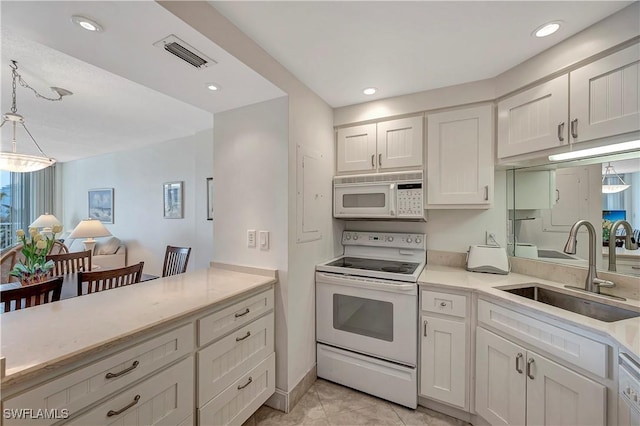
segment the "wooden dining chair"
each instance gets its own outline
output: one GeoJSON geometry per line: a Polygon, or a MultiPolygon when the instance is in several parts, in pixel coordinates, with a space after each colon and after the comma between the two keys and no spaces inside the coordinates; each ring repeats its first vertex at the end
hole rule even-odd
{"type": "Polygon", "coordinates": [[[37,284],[30,285],[2,291],[0,293],[0,309],[4,313],[60,300],[63,281],[63,277],[59,277],[37,284]]]}
{"type": "Polygon", "coordinates": [[[53,244],[48,254],[53,255],[69,253],[69,249],[68,248],[63,242],[56,240],[53,244]]]}
{"type": "Polygon", "coordinates": [[[139,283],[141,279],[144,262],[139,263],[128,267],[96,271],[88,272],[78,272],[77,277],[77,292],[78,296],[111,289],[128,285],[139,283]],[[84,283],[86,283],[86,291],[84,291],[84,283]]]}
{"type": "Polygon", "coordinates": [[[163,268],[162,277],[165,277],[186,272],[186,271],[191,249],[190,247],[176,247],[167,245],[166,249],[163,268]]]}
{"type": "Polygon", "coordinates": [[[9,273],[13,268],[17,260],[17,256],[21,249],[23,245],[19,245],[8,248],[1,253],[0,258],[0,269],[1,275],[0,279],[1,283],[6,283],[14,281],[18,281],[20,280],[16,277],[9,275],[9,273]]]}
{"type": "Polygon", "coordinates": [[[65,274],[76,273],[82,271],[91,271],[92,267],[92,254],[90,250],[87,251],[59,254],[50,254],[46,256],[46,260],[52,260],[54,263],[53,275],[60,276],[65,274]]]}

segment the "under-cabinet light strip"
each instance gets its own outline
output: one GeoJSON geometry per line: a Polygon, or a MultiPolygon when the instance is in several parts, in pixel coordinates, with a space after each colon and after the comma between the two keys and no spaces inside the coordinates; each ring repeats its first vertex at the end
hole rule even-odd
{"type": "Polygon", "coordinates": [[[551,161],[559,161],[590,157],[605,154],[615,153],[640,149],[640,140],[633,141],[615,144],[587,149],[551,155],[547,158],[551,161]]]}

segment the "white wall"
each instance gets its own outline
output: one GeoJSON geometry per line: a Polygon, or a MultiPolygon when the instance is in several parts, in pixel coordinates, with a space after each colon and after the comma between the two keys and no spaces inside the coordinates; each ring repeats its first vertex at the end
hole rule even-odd
{"type": "Polygon", "coordinates": [[[112,233],[127,245],[127,264],[145,261],[144,272],[156,275],[161,275],[166,245],[192,247],[188,270],[208,267],[213,255],[212,221],[206,220],[206,178],[213,175],[213,131],[209,130],[192,136],[161,143],[141,149],[104,155],[61,164],[62,221],[65,231],[70,231],[83,219],[87,217],[87,206],[88,190],[95,188],[114,188],[114,223],[105,225],[112,233]],[[163,219],[163,182],[184,181],[184,219],[163,219]]]}

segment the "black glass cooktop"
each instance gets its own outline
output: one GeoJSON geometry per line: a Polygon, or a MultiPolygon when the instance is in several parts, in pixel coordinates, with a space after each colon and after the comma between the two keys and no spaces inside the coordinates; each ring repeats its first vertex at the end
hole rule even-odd
{"type": "Polygon", "coordinates": [[[325,266],[331,266],[363,270],[377,271],[410,275],[415,272],[419,265],[418,263],[411,263],[407,262],[373,259],[350,257],[343,257],[328,264],[325,266]]]}

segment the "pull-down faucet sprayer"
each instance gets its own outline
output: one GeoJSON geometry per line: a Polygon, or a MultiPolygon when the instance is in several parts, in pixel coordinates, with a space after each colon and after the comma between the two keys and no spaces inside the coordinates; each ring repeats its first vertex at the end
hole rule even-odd
{"type": "Polygon", "coordinates": [[[597,246],[596,239],[596,231],[592,224],[586,220],[579,220],[571,227],[568,240],[564,248],[564,252],[568,254],[576,254],[577,236],[577,232],[581,226],[586,226],[589,236],[589,267],[584,290],[595,293],[600,293],[600,287],[612,287],[615,285],[613,282],[599,279],[596,272],[596,250],[597,246]]]}

